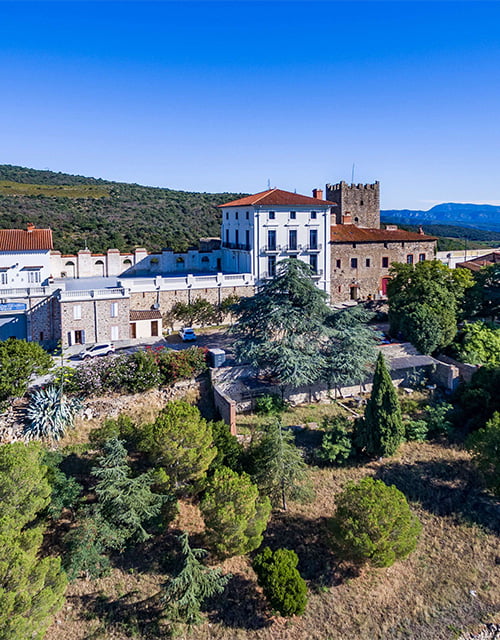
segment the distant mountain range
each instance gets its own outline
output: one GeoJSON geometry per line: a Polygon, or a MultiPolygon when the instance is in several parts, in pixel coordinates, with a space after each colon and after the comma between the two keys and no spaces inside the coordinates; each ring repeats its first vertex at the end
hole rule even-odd
{"type": "Polygon", "coordinates": [[[413,210],[381,210],[381,218],[383,222],[390,222],[415,225],[424,224],[449,224],[458,226],[469,227],[486,230],[500,231],[500,206],[478,204],[445,203],[434,206],[427,211],[413,210]]]}

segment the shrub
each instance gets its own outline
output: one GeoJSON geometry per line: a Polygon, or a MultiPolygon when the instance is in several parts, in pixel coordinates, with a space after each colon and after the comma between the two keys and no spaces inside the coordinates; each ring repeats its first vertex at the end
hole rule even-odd
{"type": "Polygon", "coordinates": [[[119,385],[127,391],[133,393],[139,393],[159,386],[161,382],[161,378],[159,368],[154,355],[152,353],[143,351],[138,351],[127,357],[127,369],[125,374],[122,378],[119,385]]]}
{"type": "Polygon", "coordinates": [[[488,421],[485,427],[472,434],[467,441],[467,447],[472,451],[473,457],[478,467],[483,474],[488,486],[496,495],[500,497],[500,412],[493,415],[492,419],[488,421]]]}
{"type": "Polygon", "coordinates": [[[279,549],[274,552],[267,546],[263,551],[256,556],[252,564],[258,578],[258,582],[273,609],[279,611],[283,616],[300,615],[304,612],[307,602],[307,589],[306,584],[297,569],[298,559],[297,555],[294,551],[286,549],[279,549]]]}
{"type": "Polygon", "coordinates": [[[421,525],[417,518],[411,511],[405,496],[394,486],[388,486],[382,481],[367,477],[356,483],[350,482],[336,499],[337,509],[330,523],[334,543],[345,558],[357,564],[369,563],[378,567],[390,566],[397,560],[406,556],[415,549],[421,530],[421,525]]]}
{"type": "Polygon", "coordinates": [[[286,402],[279,396],[275,394],[267,394],[256,398],[255,403],[255,412],[259,415],[276,415],[283,412],[286,408],[286,402]]]}
{"type": "Polygon", "coordinates": [[[319,461],[325,464],[345,465],[354,455],[352,422],[348,419],[342,416],[338,416],[331,419],[325,418],[322,427],[324,432],[321,444],[316,454],[319,461]]]}
{"type": "Polygon", "coordinates": [[[45,451],[42,462],[47,466],[47,472],[46,476],[52,490],[51,494],[50,503],[47,508],[47,512],[50,517],[55,520],[61,516],[63,509],[74,509],[78,507],[83,490],[83,486],[78,483],[74,477],[68,475],[61,470],[60,465],[63,461],[63,455],[57,451],[45,451]]]}
{"type": "Polygon", "coordinates": [[[36,390],[31,394],[29,404],[26,411],[28,422],[24,429],[26,439],[47,439],[58,440],[63,437],[67,429],[73,426],[76,415],[82,407],[82,403],[77,398],[70,398],[62,394],[61,389],[51,385],[43,389],[36,390]]]}
{"type": "Polygon", "coordinates": [[[262,534],[267,525],[271,510],[271,505],[268,497],[260,498],[257,486],[252,483],[250,477],[244,473],[240,475],[228,468],[221,468],[214,473],[200,506],[207,530],[207,537],[214,551],[220,556],[242,555],[259,547],[262,541],[262,534]]]}
{"type": "Polygon", "coordinates": [[[428,423],[424,420],[406,420],[403,424],[405,432],[405,437],[406,441],[415,441],[422,442],[426,440],[428,433],[428,423]]]}
{"type": "Polygon", "coordinates": [[[188,379],[196,377],[200,375],[207,370],[206,353],[205,349],[197,347],[191,347],[191,348],[179,351],[169,350],[163,350],[156,352],[157,361],[159,367],[161,383],[165,385],[170,385],[180,380],[188,379]]]}
{"type": "Polygon", "coordinates": [[[0,343],[0,370],[2,374],[0,378],[0,403],[2,404],[13,396],[23,396],[27,390],[30,378],[34,375],[40,376],[48,373],[53,365],[52,357],[37,343],[11,338],[0,343]]]}
{"type": "Polygon", "coordinates": [[[211,465],[211,469],[215,470],[224,466],[238,472],[242,470],[243,447],[235,436],[231,434],[228,425],[221,421],[211,423],[213,438],[213,443],[217,450],[217,454],[211,465]]]}
{"type": "Polygon", "coordinates": [[[124,414],[120,414],[117,419],[107,418],[99,428],[92,430],[89,434],[89,441],[93,444],[100,448],[103,447],[104,443],[108,440],[115,438],[119,439],[125,442],[128,448],[132,449],[137,446],[141,435],[140,427],[134,423],[130,417],[124,414]]]}

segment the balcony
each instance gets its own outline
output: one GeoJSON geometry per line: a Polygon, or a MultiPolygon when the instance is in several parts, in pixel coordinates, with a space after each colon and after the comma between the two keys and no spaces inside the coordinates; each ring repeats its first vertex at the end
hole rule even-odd
{"type": "Polygon", "coordinates": [[[221,247],[235,250],[251,251],[251,247],[249,244],[239,243],[233,243],[223,242],[221,247]]]}
{"type": "Polygon", "coordinates": [[[322,249],[322,244],[315,243],[313,244],[309,244],[304,247],[304,250],[308,252],[320,252],[322,249]]]}
{"type": "Polygon", "coordinates": [[[275,245],[266,245],[261,248],[261,252],[263,253],[267,253],[276,254],[281,252],[282,251],[282,247],[281,245],[277,245],[273,244],[275,245]]]}
{"type": "Polygon", "coordinates": [[[303,249],[303,245],[299,244],[289,244],[282,247],[283,252],[288,253],[297,253],[302,251],[303,249]]]}
{"type": "Polygon", "coordinates": [[[322,277],[323,275],[323,268],[312,273],[311,275],[313,279],[318,279],[322,277]]]}

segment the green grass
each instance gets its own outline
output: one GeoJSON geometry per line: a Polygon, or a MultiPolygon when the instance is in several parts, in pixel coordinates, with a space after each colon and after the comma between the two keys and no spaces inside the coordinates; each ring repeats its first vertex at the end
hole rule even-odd
{"type": "Polygon", "coordinates": [[[33,196],[56,197],[63,197],[72,199],[81,198],[98,198],[109,197],[109,191],[101,186],[91,185],[45,185],[18,183],[6,180],[0,180],[0,194],[10,196],[33,196]]]}

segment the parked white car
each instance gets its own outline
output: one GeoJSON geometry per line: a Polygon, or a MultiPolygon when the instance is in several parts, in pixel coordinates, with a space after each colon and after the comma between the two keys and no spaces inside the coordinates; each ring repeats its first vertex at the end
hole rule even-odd
{"type": "Polygon", "coordinates": [[[115,352],[115,346],[111,343],[103,343],[101,344],[96,344],[87,348],[80,352],[79,356],[81,360],[82,359],[91,358],[99,356],[103,356],[108,355],[115,352]]]}
{"type": "Polygon", "coordinates": [[[183,327],[179,332],[179,334],[181,338],[184,342],[191,341],[195,341],[196,339],[196,335],[192,327],[183,327]]]}

